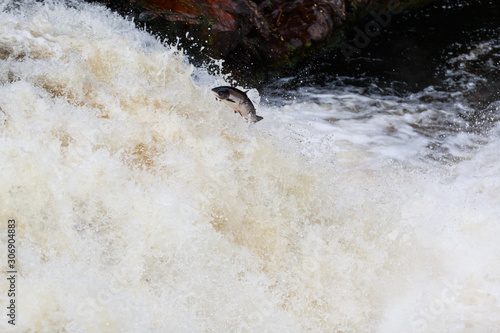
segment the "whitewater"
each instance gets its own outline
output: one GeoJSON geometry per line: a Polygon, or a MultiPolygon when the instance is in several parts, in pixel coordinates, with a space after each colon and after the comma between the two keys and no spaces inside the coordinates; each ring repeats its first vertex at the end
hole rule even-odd
{"type": "Polygon", "coordinates": [[[450,116],[449,105],[441,107],[398,98],[369,96],[351,89],[300,90],[301,99],[268,104],[255,88],[248,92],[264,120],[250,126],[209,92],[215,86],[234,84],[229,77],[193,65],[178,47],[165,43],[102,6],[77,2],[41,2],[24,1],[0,2],[0,267],[1,332],[499,332],[500,324],[500,127],[492,123],[486,134],[461,129],[467,126],[450,116]],[[15,327],[7,322],[7,220],[17,221],[17,315],[15,327]],[[438,118],[455,129],[440,136],[438,141],[428,133],[438,118]]]}

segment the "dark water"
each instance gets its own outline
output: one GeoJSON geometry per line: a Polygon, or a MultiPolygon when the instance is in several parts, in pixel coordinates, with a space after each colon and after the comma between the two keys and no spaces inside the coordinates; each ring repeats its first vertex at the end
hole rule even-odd
{"type": "MultiPolygon", "coordinates": [[[[268,102],[274,105],[293,103],[300,101],[320,102],[322,96],[334,93],[353,93],[372,98],[380,102],[392,100],[413,105],[412,111],[399,110],[402,114],[420,112],[431,109],[440,111],[426,118],[424,122],[420,120],[410,124],[415,132],[432,140],[430,156],[448,160],[441,148],[451,134],[468,133],[486,138],[500,118],[500,2],[490,0],[449,2],[432,6],[417,12],[404,12],[391,16],[389,23],[374,36],[360,41],[359,31],[365,31],[375,20],[373,16],[345,33],[344,47],[320,55],[300,65],[294,74],[273,81],[263,87],[264,94],[269,95],[268,102]],[[354,47],[359,46],[363,43],[356,53],[346,51],[346,45],[354,47]]],[[[383,108],[369,107],[364,110],[371,116],[377,113],[394,112],[383,108]]]]}
{"type": "MultiPolygon", "coordinates": [[[[286,81],[273,82],[267,88],[272,91],[293,89],[304,85],[334,88],[338,86],[349,85],[366,88],[366,93],[378,93],[405,96],[410,93],[420,92],[430,86],[439,91],[460,92],[467,88],[466,101],[480,109],[498,99],[500,82],[500,2],[492,0],[485,1],[462,1],[432,6],[417,12],[404,12],[392,15],[386,27],[381,29],[379,34],[364,41],[365,47],[359,48],[357,53],[350,53],[341,48],[321,55],[301,64],[293,77],[286,81]],[[475,88],[465,87],[467,83],[477,84],[475,88]],[[469,57],[464,55],[472,53],[469,57]]],[[[356,47],[357,30],[365,31],[368,24],[376,20],[370,15],[367,21],[346,32],[344,45],[356,47]]],[[[427,100],[440,100],[437,96],[433,98],[429,96],[427,100]]]]}
{"type": "MultiPolygon", "coordinates": [[[[350,77],[349,83],[361,86],[370,86],[370,82],[382,89],[370,91],[402,94],[419,91],[430,85],[444,85],[448,78],[446,70],[459,70],[487,79],[489,83],[498,87],[500,66],[500,59],[498,45],[500,37],[500,2],[492,0],[451,3],[433,6],[416,12],[408,12],[392,15],[386,27],[381,29],[378,35],[369,37],[365,47],[359,48],[359,52],[350,54],[341,48],[324,54],[302,63],[288,88],[305,84],[323,86],[336,83],[338,77],[350,77]],[[465,67],[455,68],[452,60],[459,55],[471,52],[482,44],[488,44],[488,50],[483,50],[478,58],[467,63],[465,67]]],[[[356,40],[357,31],[355,27],[345,33],[345,44],[353,47],[357,47],[356,40]]],[[[367,24],[376,20],[370,15],[367,21],[356,25],[359,30],[366,31],[367,24]]]]}

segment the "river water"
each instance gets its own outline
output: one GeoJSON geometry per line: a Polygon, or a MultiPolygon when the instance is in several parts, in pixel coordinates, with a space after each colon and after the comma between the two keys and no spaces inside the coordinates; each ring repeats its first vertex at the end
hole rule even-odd
{"type": "MultiPolygon", "coordinates": [[[[436,67],[434,80],[422,86],[399,87],[360,75],[321,76],[321,65],[311,81],[302,73],[270,82],[262,93],[252,88],[248,94],[265,120],[250,126],[211,94],[210,88],[232,83],[230,77],[193,66],[178,48],[166,44],[101,6],[73,2],[66,4],[19,1],[0,3],[0,217],[3,224],[14,218],[17,222],[17,326],[8,325],[5,314],[0,322],[1,332],[493,332],[500,331],[500,141],[498,83],[500,52],[499,29],[494,27],[466,44],[451,43],[436,67]]],[[[3,274],[7,275],[7,234],[3,226],[0,239],[3,274]]],[[[1,278],[0,303],[7,307],[7,279],[1,278]]]]}

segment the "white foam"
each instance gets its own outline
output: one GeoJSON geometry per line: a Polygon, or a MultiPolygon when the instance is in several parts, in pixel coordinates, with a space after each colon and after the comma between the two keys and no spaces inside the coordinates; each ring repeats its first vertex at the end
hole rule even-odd
{"type": "MultiPolygon", "coordinates": [[[[260,106],[258,91],[249,92],[265,121],[249,126],[223,104],[214,100],[209,88],[226,83],[223,76],[212,76],[190,65],[175,47],[166,46],[100,6],[74,3],[70,6],[25,1],[18,10],[1,12],[0,21],[8,23],[0,31],[0,219],[14,218],[18,221],[19,319],[17,329],[25,331],[177,331],[268,331],[272,332],[335,331],[431,331],[490,330],[498,326],[498,243],[495,239],[499,219],[498,140],[467,154],[467,161],[449,166],[424,162],[417,156],[429,142],[409,125],[420,113],[400,111],[409,105],[383,100],[392,112],[375,114],[364,109],[374,100],[355,95],[328,95],[323,102],[275,107],[260,106]]],[[[7,283],[2,278],[0,298],[4,303],[7,283]]],[[[13,331],[5,319],[0,321],[1,331],[13,331]]],[[[0,243],[6,245],[6,234],[2,231],[0,243]]],[[[0,261],[6,262],[6,251],[1,251],[0,261]]]]}

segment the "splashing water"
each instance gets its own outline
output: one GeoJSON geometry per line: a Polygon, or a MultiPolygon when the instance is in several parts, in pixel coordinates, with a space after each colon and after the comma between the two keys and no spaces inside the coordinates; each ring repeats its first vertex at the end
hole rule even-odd
{"type": "MultiPolygon", "coordinates": [[[[251,127],[214,99],[209,90],[228,79],[191,66],[179,49],[166,45],[100,6],[73,2],[65,3],[4,2],[0,16],[0,201],[0,218],[3,223],[14,217],[18,224],[18,320],[15,328],[2,318],[0,331],[143,332],[316,332],[486,332],[500,329],[499,307],[500,246],[495,236],[500,228],[500,133],[494,125],[487,138],[461,131],[443,143],[451,148],[475,143],[471,149],[455,149],[450,163],[437,163],[425,158],[430,139],[421,130],[428,119],[443,110],[426,110],[394,100],[378,100],[342,91],[325,101],[299,102],[282,107],[260,105],[265,120],[251,127]],[[362,116],[374,102],[383,103],[385,112],[362,116]]],[[[7,304],[7,280],[1,279],[0,303],[7,304]]],[[[258,106],[260,95],[253,89],[249,95],[258,106]]],[[[6,232],[2,228],[0,244],[7,244],[6,232]]],[[[2,263],[7,262],[7,250],[1,252],[2,263]]]]}

